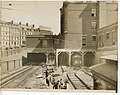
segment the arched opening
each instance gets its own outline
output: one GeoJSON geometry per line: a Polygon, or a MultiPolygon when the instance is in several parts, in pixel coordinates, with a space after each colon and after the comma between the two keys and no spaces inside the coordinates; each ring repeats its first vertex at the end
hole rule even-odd
{"type": "Polygon", "coordinates": [[[84,56],[84,65],[88,67],[92,66],[93,64],[94,66],[95,59],[95,55],[91,52],[87,52],[84,56]]]}
{"type": "Polygon", "coordinates": [[[46,62],[46,55],[43,53],[28,53],[27,56],[28,62],[32,62],[30,63],[34,65],[39,65],[44,62],[45,64],[46,62]]]}
{"type": "Polygon", "coordinates": [[[78,52],[74,52],[71,57],[71,62],[72,66],[80,66],[82,63],[82,55],[78,52]]]}
{"type": "Polygon", "coordinates": [[[55,64],[55,59],[56,57],[54,53],[49,53],[48,58],[48,63],[51,64],[55,64]]]}
{"type": "Polygon", "coordinates": [[[69,59],[69,55],[65,52],[61,52],[58,56],[58,65],[61,66],[61,65],[64,66],[68,66],[69,59]]]}

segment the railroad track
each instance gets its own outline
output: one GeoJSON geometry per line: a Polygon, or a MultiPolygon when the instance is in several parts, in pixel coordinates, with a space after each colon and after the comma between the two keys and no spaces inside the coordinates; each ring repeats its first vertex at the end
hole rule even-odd
{"type": "Polygon", "coordinates": [[[5,86],[6,85],[10,83],[10,82],[14,80],[18,77],[32,68],[31,65],[30,67],[26,67],[22,69],[17,71],[17,72],[11,74],[1,78],[1,88],[4,88],[5,86]]]}
{"type": "Polygon", "coordinates": [[[79,90],[90,90],[90,87],[89,87],[80,79],[81,78],[77,76],[76,73],[72,72],[69,72],[67,75],[67,77],[70,82],[74,88],[74,89],[79,90]]]}

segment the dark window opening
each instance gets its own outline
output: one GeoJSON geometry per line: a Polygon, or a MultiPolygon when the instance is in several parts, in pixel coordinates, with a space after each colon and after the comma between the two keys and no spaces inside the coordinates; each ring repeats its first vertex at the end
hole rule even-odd
{"type": "Polygon", "coordinates": [[[92,41],[96,41],[96,36],[92,36],[92,41]]]}
{"type": "Polygon", "coordinates": [[[82,45],[83,47],[86,46],[86,39],[87,41],[86,36],[82,36],[82,45]]]}
{"type": "Polygon", "coordinates": [[[110,34],[108,33],[106,33],[106,39],[109,39],[110,38],[110,34]]]}

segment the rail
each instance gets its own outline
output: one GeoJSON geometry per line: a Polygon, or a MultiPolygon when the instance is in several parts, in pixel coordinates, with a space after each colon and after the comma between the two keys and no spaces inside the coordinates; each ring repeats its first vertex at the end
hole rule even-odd
{"type": "Polygon", "coordinates": [[[15,78],[20,75],[32,68],[33,67],[28,67],[24,69],[22,69],[22,70],[7,76],[1,79],[1,87],[2,87],[10,82],[15,78]]]}
{"type": "Polygon", "coordinates": [[[77,90],[82,89],[86,89],[91,90],[91,89],[88,85],[84,83],[85,82],[81,80],[83,79],[79,79],[81,78],[77,76],[76,73],[70,72],[72,73],[68,73],[67,76],[68,79],[74,88],[75,89],[77,90]]]}

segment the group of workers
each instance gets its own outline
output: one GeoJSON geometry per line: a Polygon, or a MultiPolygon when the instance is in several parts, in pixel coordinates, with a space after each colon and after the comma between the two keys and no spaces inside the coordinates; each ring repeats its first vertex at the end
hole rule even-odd
{"type": "Polygon", "coordinates": [[[55,79],[52,75],[48,73],[48,68],[45,72],[45,74],[46,84],[49,86],[53,85],[52,86],[52,88],[55,89],[69,89],[69,84],[68,80],[64,81],[62,80],[64,79],[55,80],[55,79]]]}

